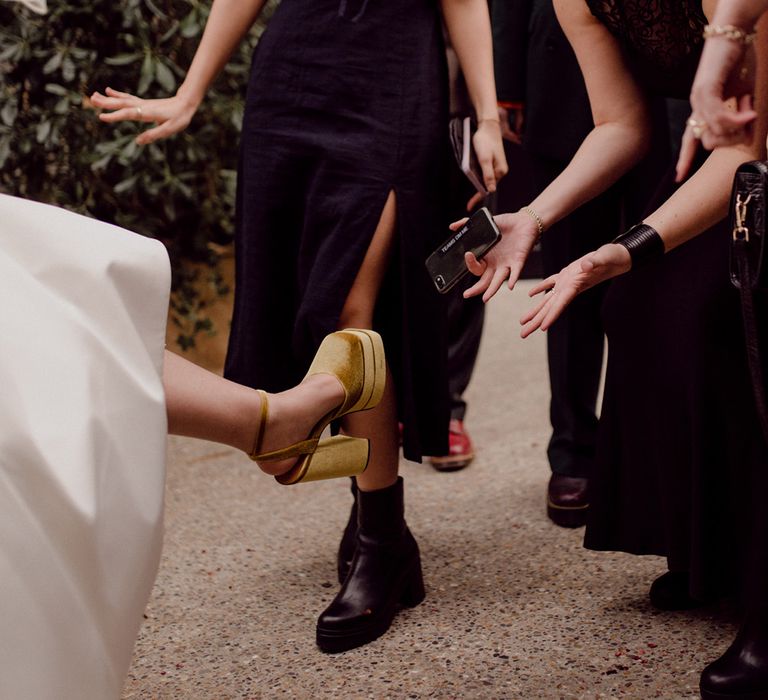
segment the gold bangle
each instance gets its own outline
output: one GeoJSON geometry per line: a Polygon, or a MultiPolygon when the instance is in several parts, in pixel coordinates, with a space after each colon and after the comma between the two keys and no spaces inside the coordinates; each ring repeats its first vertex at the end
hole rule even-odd
{"type": "Polygon", "coordinates": [[[528,206],[522,206],[519,211],[527,214],[536,224],[538,228],[538,233],[540,237],[544,231],[544,226],[543,222],[541,218],[535,210],[528,206]]]}
{"type": "Polygon", "coordinates": [[[749,32],[741,28],[734,25],[718,25],[708,24],[704,27],[703,34],[704,39],[718,37],[722,37],[745,46],[752,44],[755,40],[757,35],[755,31],[749,32]]]}
{"type": "Polygon", "coordinates": [[[496,118],[486,118],[482,119],[481,119],[477,121],[478,128],[482,123],[487,122],[492,122],[500,125],[500,119],[496,118]]]}

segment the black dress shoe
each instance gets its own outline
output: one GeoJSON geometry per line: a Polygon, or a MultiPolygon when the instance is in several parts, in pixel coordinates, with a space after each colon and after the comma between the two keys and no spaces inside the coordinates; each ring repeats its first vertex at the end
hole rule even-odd
{"type": "Polygon", "coordinates": [[[692,597],[689,592],[690,573],[686,571],[668,571],[654,580],[649,591],[650,602],[656,609],[666,611],[679,611],[695,609],[707,605],[706,601],[702,601],[692,597]]]}
{"type": "Polygon", "coordinates": [[[357,544],[350,570],[339,593],[318,619],[316,634],[317,645],[324,653],[336,653],[355,648],[374,640],[386,632],[400,607],[413,607],[421,603],[425,596],[418,545],[406,525],[403,516],[402,478],[391,487],[371,492],[358,491],[358,519],[357,544]]]}
{"type": "Polygon", "coordinates": [[[719,658],[707,666],[702,673],[700,681],[701,697],[705,700],[768,700],[768,628],[766,616],[759,615],[750,618],[742,625],[736,638],[727,651],[719,658]]]}
{"type": "Polygon", "coordinates": [[[547,515],[558,526],[569,528],[576,528],[585,525],[587,516],[588,504],[587,486],[589,481],[585,478],[565,476],[553,473],[549,482],[547,496],[547,515]]]}

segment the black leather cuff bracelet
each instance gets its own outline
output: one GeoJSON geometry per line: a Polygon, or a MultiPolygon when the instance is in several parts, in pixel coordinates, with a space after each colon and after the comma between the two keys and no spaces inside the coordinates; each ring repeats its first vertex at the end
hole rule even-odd
{"type": "Polygon", "coordinates": [[[654,228],[645,224],[637,224],[615,238],[612,243],[624,246],[630,254],[633,268],[646,264],[655,259],[662,257],[665,251],[663,240],[654,228]]]}

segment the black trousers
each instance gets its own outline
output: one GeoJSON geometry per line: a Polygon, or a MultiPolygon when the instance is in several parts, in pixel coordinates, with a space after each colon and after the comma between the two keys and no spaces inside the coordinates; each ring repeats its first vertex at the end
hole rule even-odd
{"type": "Polygon", "coordinates": [[[484,323],[484,304],[480,296],[465,300],[462,295],[465,285],[460,284],[450,292],[448,303],[448,369],[451,412],[451,419],[464,420],[467,405],[463,395],[470,381],[477,357],[484,323]]]}
{"type": "MultiPolygon", "coordinates": [[[[470,286],[476,278],[469,275],[448,293],[447,306],[447,338],[448,342],[447,365],[451,415],[452,419],[464,420],[467,407],[463,395],[471,379],[479,349],[484,322],[484,305],[481,298],[463,299],[463,291],[470,286]]],[[[450,221],[458,220],[468,215],[466,205],[475,192],[474,188],[456,164],[452,162],[449,173],[446,206],[450,221]]],[[[486,201],[479,205],[493,208],[492,201],[486,201]]]]}
{"type": "MultiPolygon", "coordinates": [[[[605,343],[601,314],[601,308],[606,288],[604,284],[591,289],[577,297],[558,320],[547,332],[548,363],[551,392],[550,415],[552,432],[547,451],[552,473],[577,477],[588,477],[595,452],[597,429],[596,405],[605,343]]],[[[614,238],[621,231],[622,219],[621,199],[617,185],[604,194],[584,205],[569,216],[552,226],[541,239],[543,269],[545,277],[556,273],[571,262],[614,238]]],[[[531,157],[532,174],[539,191],[547,186],[567,164],[531,157]]]]}

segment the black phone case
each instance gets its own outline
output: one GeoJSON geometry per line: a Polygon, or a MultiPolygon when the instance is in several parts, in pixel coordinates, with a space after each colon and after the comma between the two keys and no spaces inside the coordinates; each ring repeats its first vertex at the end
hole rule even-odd
{"type": "Polygon", "coordinates": [[[479,260],[500,240],[501,235],[488,209],[483,207],[474,214],[463,227],[454,233],[447,239],[427,259],[425,263],[429,274],[438,292],[444,294],[451,290],[468,272],[464,258],[465,252],[473,252],[479,260]]]}

